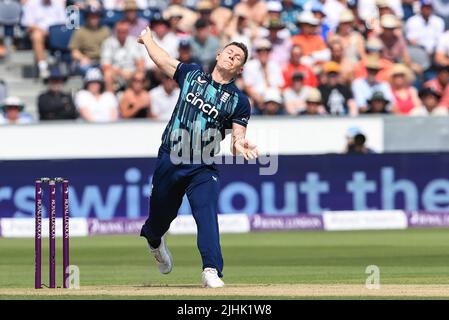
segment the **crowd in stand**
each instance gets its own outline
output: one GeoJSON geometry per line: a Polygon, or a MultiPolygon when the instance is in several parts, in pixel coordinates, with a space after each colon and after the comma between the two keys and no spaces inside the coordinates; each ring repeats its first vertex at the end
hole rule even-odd
{"type": "MultiPolygon", "coordinates": [[[[148,1],[123,0],[98,2],[94,0],[66,3],[61,0],[24,0],[21,24],[28,30],[40,76],[49,86],[37,99],[40,120],[80,118],[91,122],[104,122],[127,118],[169,119],[179,94],[179,89],[174,81],[160,72],[136,39],[145,26],[149,24],[156,42],[171,55],[183,62],[200,64],[205,71],[213,70],[216,55],[222,46],[232,41],[242,42],[249,48],[250,58],[235,83],[250,97],[253,115],[278,115],[303,116],[310,115],[357,116],[363,114],[434,115],[447,117],[449,109],[449,33],[442,18],[435,14],[432,0],[284,0],[280,1],[244,0],[225,6],[218,0],[191,0],[154,1],[150,20],[138,16],[139,10],[148,9],[148,1]],[[84,13],[85,23],[73,33],[69,45],[71,56],[70,71],[84,78],[84,87],[73,95],[64,92],[64,83],[70,75],[63,75],[59,69],[49,66],[45,48],[49,25],[66,23],[66,5],[74,5],[84,13]],[[116,22],[112,28],[101,24],[105,9],[123,10],[123,19],[116,22]]],[[[23,112],[23,103],[15,97],[4,98],[0,123],[30,122],[31,118],[23,112]]],[[[0,82],[0,102],[4,94],[0,82]]]]}

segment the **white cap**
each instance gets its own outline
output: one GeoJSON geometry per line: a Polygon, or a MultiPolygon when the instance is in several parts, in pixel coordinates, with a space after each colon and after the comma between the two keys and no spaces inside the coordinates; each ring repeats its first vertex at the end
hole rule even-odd
{"type": "Polygon", "coordinates": [[[282,10],[282,4],[278,1],[269,1],[266,3],[267,9],[270,12],[281,12],[282,10]]]}
{"type": "Polygon", "coordinates": [[[347,129],[346,136],[348,138],[353,138],[358,134],[363,134],[362,130],[359,127],[355,126],[347,129]]]}
{"type": "Polygon", "coordinates": [[[314,25],[316,26],[320,24],[320,21],[314,16],[312,12],[308,11],[303,11],[298,17],[298,22],[301,23],[307,24],[314,25]]]}
{"type": "Polygon", "coordinates": [[[401,25],[400,24],[396,16],[392,14],[386,14],[381,17],[380,23],[383,28],[391,28],[389,29],[397,28],[401,25]]]}
{"type": "Polygon", "coordinates": [[[264,102],[271,102],[269,101],[275,102],[279,104],[282,104],[283,100],[280,91],[276,88],[269,88],[265,91],[264,96],[264,102]]]}
{"type": "Polygon", "coordinates": [[[92,68],[87,71],[84,79],[85,83],[90,82],[103,82],[103,76],[101,70],[97,68],[92,68]]]}

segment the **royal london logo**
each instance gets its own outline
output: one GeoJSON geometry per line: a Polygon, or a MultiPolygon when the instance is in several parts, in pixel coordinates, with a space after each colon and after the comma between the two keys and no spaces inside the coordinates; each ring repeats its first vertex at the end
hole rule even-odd
{"type": "Polygon", "coordinates": [[[186,101],[193,105],[193,106],[198,107],[201,111],[205,113],[214,119],[218,117],[219,113],[217,109],[213,106],[207,103],[200,97],[199,98],[200,93],[192,94],[194,93],[188,93],[186,97],[186,101]]]}

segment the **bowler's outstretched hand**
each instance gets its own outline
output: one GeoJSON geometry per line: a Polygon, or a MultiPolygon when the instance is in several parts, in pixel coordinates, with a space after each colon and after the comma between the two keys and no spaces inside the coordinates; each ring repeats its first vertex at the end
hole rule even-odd
{"type": "Polygon", "coordinates": [[[259,152],[256,145],[252,144],[249,140],[245,138],[240,138],[242,139],[239,139],[235,142],[234,147],[236,151],[243,155],[243,157],[247,160],[255,159],[259,156],[259,152]]]}

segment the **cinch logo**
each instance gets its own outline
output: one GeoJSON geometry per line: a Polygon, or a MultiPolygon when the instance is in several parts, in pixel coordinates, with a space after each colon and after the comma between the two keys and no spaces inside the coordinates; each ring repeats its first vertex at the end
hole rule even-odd
{"type": "Polygon", "coordinates": [[[199,93],[194,94],[192,93],[188,93],[186,97],[186,101],[199,108],[199,109],[213,118],[216,119],[218,115],[219,114],[217,109],[213,106],[204,102],[204,100],[199,97],[199,93]]]}

